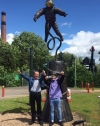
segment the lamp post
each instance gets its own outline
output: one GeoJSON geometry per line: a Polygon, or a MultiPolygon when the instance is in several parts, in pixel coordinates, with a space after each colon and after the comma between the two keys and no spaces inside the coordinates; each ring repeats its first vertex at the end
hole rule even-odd
{"type": "MultiPolygon", "coordinates": [[[[31,45],[29,52],[30,50],[30,57],[29,61],[30,63],[29,62],[30,70],[30,77],[33,77],[33,49],[31,45]]],[[[30,104],[30,84],[29,86],[29,106],[30,104]]]]}
{"type": "MultiPolygon", "coordinates": [[[[92,73],[94,74],[94,63],[93,63],[93,60],[94,60],[94,52],[95,50],[93,46],[91,47],[90,51],[91,51],[91,62],[90,62],[91,71],[92,71],[92,73]]],[[[95,61],[94,61],[95,62],[95,61]]]]}
{"type": "Polygon", "coordinates": [[[76,57],[75,60],[75,83],[74,87],[76,88],[77,87],[76,84],[76,57]]]}
{"type": "Polygon", "coordinates": [[[33,49],[34,48],[30,47],[30,77],[33,77],[33,49]]]}

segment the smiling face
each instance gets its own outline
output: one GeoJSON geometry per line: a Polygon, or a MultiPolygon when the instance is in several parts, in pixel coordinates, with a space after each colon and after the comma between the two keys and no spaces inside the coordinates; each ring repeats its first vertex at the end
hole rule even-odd
{"type": "Polygon", "coordinates": [[[58,77],[56,75],[52,75],[52,80],[54,80],[58,77]]]}
{"type": "Polygon", "coordinates": [[[38,79],[39,77],[39,73],[40,72],[36,71],[34,73],[34,79],[38,79]]]}

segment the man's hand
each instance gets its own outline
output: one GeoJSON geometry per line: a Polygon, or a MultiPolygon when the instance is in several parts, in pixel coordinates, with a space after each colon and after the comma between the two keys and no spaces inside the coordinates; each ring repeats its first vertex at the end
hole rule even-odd
{"type": "Polygon", "coordinates": [[[69,14],[67,14],[65,12],[64,17],[65,17],[69,14]]]}
{"type": "Polygon", "coordinates": [[[50,78],[47,76],[44,78],[47,80],[50,78]]]}
{"type": "Polygon", "coordinates": [[[19,73],[17,74],[21,74],[21,71],[20,70],[16,71],[19,73]]]}
{"type": "Polygon", "coordinates": [[[32,19],[36,22],[37,20],[37,18],[32,19]]]}
{"type": "Polygon", "coordinates": [[[61,71],[60,74],[63,75],[64,75],[64,71],[61,71]]]}
{"type": "Polygon", "coordinates": [[[42,73],[45,77],[46,74],[44,70],[42,70],[42,73]]]}

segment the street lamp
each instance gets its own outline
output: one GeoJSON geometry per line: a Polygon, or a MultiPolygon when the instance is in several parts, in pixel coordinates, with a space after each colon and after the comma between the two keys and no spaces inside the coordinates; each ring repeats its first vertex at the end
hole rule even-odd
{"type": "Polygon", "coordinates": [[[33,77],[33,49],[34,48],[30,47],[30,77],[33,77]]]}
{"type": "Polygon", "coordinates": [[[91,52],[91,60],[90,65],[92,73],[94,74],[94,66],[95,62],[94,57],[94,52],[95,50],[93,46],[92,46],[90,50],[91,52]]]}
{"type": "MultiPolygon", "coordinates": [[[[29,62],[30,66],[29,64],[30,68],[30,77],[33,77],[33,49],[32,45],[29,49],[30,57],[29,61],[30,63],[29,62]]],[[[30,104],[30,91],[29,92],[29,106],[30,104]]],[[[30,89],[30,87],[28,88],[30,89]]]]}
{"type": "Polygon", "coordinates": [[[75,60],[75,83],[74,87],[76,88],[77,87],[76,84],[76,57],[75,60]]]}

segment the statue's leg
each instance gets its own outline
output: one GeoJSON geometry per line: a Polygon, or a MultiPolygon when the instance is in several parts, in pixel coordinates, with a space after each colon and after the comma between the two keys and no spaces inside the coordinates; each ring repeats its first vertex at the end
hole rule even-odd
{"type": "Polygon", "coordinates": [[[63,37],[59,30],[57,25],[55,21],[53,25],[52,26],[52,27],[57,35],[60,37],[61,41],[63,41],[63,37]]]}
{"type": "Polygon", "coordinates": [[[47,42],[48,37],[51,26],[49,22],[46,22],[45,27],[45,42],[47,42]]]}

